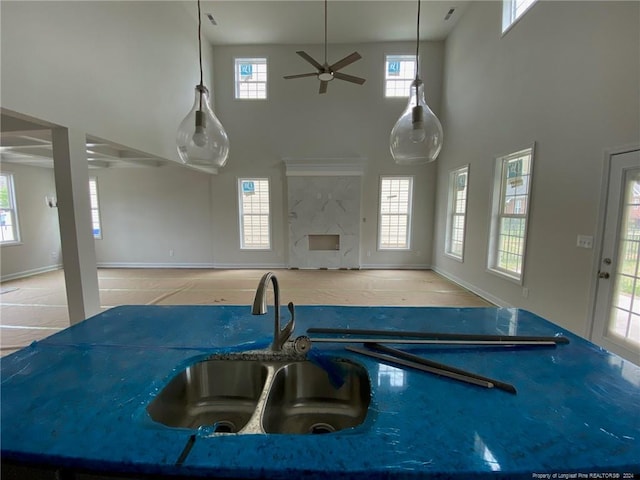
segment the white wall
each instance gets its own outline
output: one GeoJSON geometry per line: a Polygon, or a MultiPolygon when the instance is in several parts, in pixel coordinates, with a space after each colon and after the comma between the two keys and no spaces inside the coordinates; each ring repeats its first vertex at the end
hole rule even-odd
{"type": "MultiPolygon", "coordinates": [[[[197,25],[179,2],[122,1],[8,1],[1,1],[1,91],[2,107],[43,120],[82,131],[132,148],[177,161],[175,142],[177,127],[192,105],[195,85],[199,82],[197,39],[197,25]]],[[[211,47],[205,42],[202,48],[206,81],[210,84],[211,62],[211,47]]]]}
{"type": "Polygon", "coordinates": [[[0,264],[2,281],[11,278],[58,268],[62,264],[61,253],[60,233],[58,224],[57,209],[48,207],[45,202],[45,196],[55,196],[55,186],[53,170],[49,169],[2,163],[0,168],[3,173],[12,173],[14,177],[15,196],[18,207],[18,216],[21,240],[19,244],[4,246],[0,249],[0,264]]]}
{"type": "MultiPolygon", "coordinates": [[[[383,99],[384,53],[412,53],[413,44],[331,45],[328,54],[337,60],[357,49],[364,58],[343,71],[368,78],[362,87],[334,80],[327,95],[317,95],[318,83],[314,78],[292,81],[281,79],[286,74],[309,71],[310,66],[294,53],[303,47],[313,55],[321,55],[323,46],[212,47],[204,43],[205,83],[214,93],[215,109],[230,137],[231,151],[228,165],[215,177],[164,169],[139,173],[132,170],[98,172],[101,196],[109,198],[109,184],[117,188],[119,204],[102,200],[105,238],[95,246],[99,264],[194,264],[226,266],[286,266],[288,237],[283,157],[365,157],[368,163],[363,180],[362,264],[373,266],[429,267],[432,249],[435,167],[399,168],[392,163],[388,147],[389,132],[406,104],[405,99],[383,99]],[[412,252],[376,252],[378,184],[380,174],[415,174],[412,252]],[[271,180],[274,246],[271,252],[248,252],[239,250],[236,179],[241,176],[268,176],[271,180]],[[233,99],[233,56],[268,56],[270,73],[269,100],[264,102],[241,102],[233,99]],[[160,219],[168,207],[174,216],[187,212],[194,217],[178,222],[189,234],[165,239],[166,229],[160,219]],[[167,190],[187,189],[170,204],[155,195],[167,190]],[[140,221],[131,229],[131,212],[141,213],[140,221]],[[170,186],[177,174],[178,184],[170,186]]],[[[2,34],[1,107],[59,125],[78,129],[101,138],[165,158],[176,159],[174,134],[193,101],[193,89],[198,80],[196,31],[194,21],[178,2],[62,2],[54,1],[34,2],[2,1],[2,34]]],[[[421,50],[423,75],[432,109],[439,112],[444,44],[424,43],[421,50]]]]}
{"type": "Polygon", "coordinates": [[[501,303],[527,308],[581,335],[587,335],[590,292],[595,251],[575,247],[577,234],[595,235],[605,149],[640,142],[640,65],[639,3],[635,2],[538,2],[502,39],[500,2],[472,2],[446,43],[443,112],[445,143],[438,162],[437,232],[433,255],[435,268],[501,303]],[[487,250],[494,157],[527,146],[536,141],[536,148],[524,287],[528,288],[528,298],[523,298],[523,287],[502,279],[486,271],[487,250]],[[452,169],[470,163],[469,200],[464,264],[444,256],[448,172],[452,169]]]}
{"type": "MultiPolygon", "coordinates": [[[[366,84],[359,86],[338,80],[330,82],[327,95],[318,94],[319,82],[315,77],[284,81],[283,75],[309,72],[314,69],[294,52],[301,49],[318,58],[323,58],[322,45],[294,46],[216,47],[214,51],[215,83],[217,90],[216,111],[227,131],[231,144],[229,162],[213,180],[214,196],[213,214],[217,232],[214,241],[216,257],[232,264],[286,264],[288,247],[286,243],[288,232],[283,158],[366,158],[366,164],[362,184],[362,216],[360,253],[362,266],[411,267],[428,267],[431,263],[435,185],[435,166],[401,167],[394,164],[389,151],[389,134],[395,122],[406,106],[406,99],[384,99],[384,54],[411,53],[415,47],[410,44],[391,43],[383,44],[329,45],[329,60],[337,60],[357,50],[364,58],[343,69],[346,73],[366,78],[366,84]],[[415,175],[412,251],[377,252],[377,215],[379,176],[389,174],[415,175]],[[272,181],[274,239],[272,253],[240,252],[239,245],[236,206],[236,179],[243,176],[268,176],[272,181]],[[268,57],[269,73],[268,101],[243,101],[234,99],[233,74],[234,57],[254,57],[268,57]]],[[[424,42],[421,48],[421,65],[428,103],[439,113],[444,45],[440,42],[424,42]]]]}
{"type": "Polygon", "coordinates": [[[96,255],[98,264],[104,266],[212,266],[213,256],[211,201],[211,177],[188,169],[170,166],[161,168],[140,168],[91,170],[89,175],[97,177],[103,238],[96,241],[96,255]]]}

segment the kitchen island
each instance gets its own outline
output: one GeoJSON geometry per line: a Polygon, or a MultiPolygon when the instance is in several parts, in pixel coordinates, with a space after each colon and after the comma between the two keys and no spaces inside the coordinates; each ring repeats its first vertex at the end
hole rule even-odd
{"type": "Polygon", "coordinates": [[[189,478],[509,478],[635,478],[640,472],[640,367],[594,345],[529,312],[517,309],[483,308],[297,306],[295,336],[304,334],[309,327],[324,327],[512,335],[567,336],[571,342],[551,347],[402,346],[405,351],[515,385],[518,394],[475,386],[418,371],[397,368],[345,350],[343,344],[314,344],[312,355],[347,359],[366,368],[371,384],[371,399],[365,421],[356,427],[322,435],[255,434],[202,434],[192,429],[167,427],[151,420],[146,408],[159,392],[183,368],[213,355],[269,347],[273,328],[272,308],[267,316],[252,316],[249,306],[118,306],[2,359],[1,368],[1,447],[3,478],[37,471],[40,478],[82,474],[116,475],[126,478],[175,476],[189,478]]]}

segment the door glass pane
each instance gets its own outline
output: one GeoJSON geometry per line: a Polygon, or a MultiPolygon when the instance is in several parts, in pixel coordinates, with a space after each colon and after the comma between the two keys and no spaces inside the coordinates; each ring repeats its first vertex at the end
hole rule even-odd
{"type": "Polygon", "coordinates": [[[640,261],[640,169],[627,171],[625,178],[625,188],[621,227],[619,234],[618,256],[611,311],[608,332],[640,346],[640,261]]]}

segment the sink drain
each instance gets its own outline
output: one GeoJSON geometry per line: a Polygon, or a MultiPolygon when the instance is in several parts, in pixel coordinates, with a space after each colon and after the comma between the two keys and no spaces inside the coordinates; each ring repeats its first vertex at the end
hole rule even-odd
{"type": "Polygon", "coordinates": [[[335,429],[332,425],[325,423],[317,423],[313,425],[309,428],[309,433],[314,434],[323,434],[330,433],[335,431],[335,429]]]}
{"type": "Polygon", "coordinates": [[[225,421],[223,420],[224,421],[219,421],[214,424],[213,427],[213,431],[216,433],[235,433],[237,430],[235,424],[229,421],[225,421]]]}

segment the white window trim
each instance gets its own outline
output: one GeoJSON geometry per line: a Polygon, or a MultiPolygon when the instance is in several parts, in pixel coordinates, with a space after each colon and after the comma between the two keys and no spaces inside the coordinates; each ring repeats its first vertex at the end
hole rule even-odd
{"type": "Polygon", "coordinates": [[[519,15],[514,18],[510,13],[513,8],[513,3],[517,0],[503,0],[502,2],[503,6],[502,11],[502,31],[501,36],[503,37],[516,25],[537,2],[537,0],[533,0],[519,15]]]}
{"type": "Polygon", "coordinates": [[[487,271],[493,274],[517,284],[518,285],[523,285],[526,265],[526,255],[529,233],[529,225],[530,209],[532,202],[533,181],[535,150],[535,142],[528,147],[522,148],[507,154],[495,157],[494,172],[494,181],[492,197],[487,260],[487,271]],[[500,206],[500,201],[503,194],[502,183],[502,166],[505,161],[530,150],[531,161],[530,166],[530,179],[527,206],[525,216],[525,228],[523,244],[522,262],[522,266],[520,275],[495,267],[496,259],[500,217],[498,213],[500,206]]]}
{"type": "Polygon", "coordinates": [[[238,191],[237,195],[238,203],[238,217],[239,239],[239,246],[241,251],[260,251],[264,252],[273,250],[272,221],[272,202],[271,187],[272,183],[270,177],[237,177],[237,187],[238,191]],[[242,206],[242,181],[256,181],[258,180],[265,180],[268,182],[269,196],[268,230],[269,247],[249,247],[243,246],[244,242],[243,223],[244,214],[242,206]]]}
{"type": "MultiPolygon", "coordinates": [[[[387,86],[387,80],[386,75],[387,61],[388,57],[398,56],[403,57],[416,57],[415,53],[409,53],[405,52],[403,53],[384,53],[383,63],[384,67],[382,87],[383,91],[383,98],[387,99],[396,100],[401,100],[405,102],[407,101],[410,92],[407,92],[407,95],[399,96],[386,96],[387,86]]],[[[416,76],[412,75],[411,80],[412,82],[416,76]]],[[[418,55],[418,62],[420,58],[418,55]]]]}
{"type": "Polygon", "coordinates": [[[467,216],[469,193],[470,164],[466,164],[449,172],[449,182],[447,214],[446,228],[445,247],[445,256],[446,256],[462,263],[464,262],[464,253],[466,245],[467,221],[467,216]],[[465,171],[467,176],[465,206],[463,225],[463,229],[462,252],[459,256],[451,251],[452,231],[453,225],[452,218],[454,213],[456,197],[454,187],[455,187],[454,183],[456,174],[461,173],[465,171]]]}
{"type": "Polygon", "coordinates": [[[14,174],[10,172],[1,172],[3,175],[8,177],[9,191],[9,198],[11,209],[13,213],[14,219],[14,227],[15,239],[10,241],[0,242],[0,245],[5,246],[9,246],[22,245],[20,229],[17,200],[16,187],[15,188],[14,174]]]}
{"type": "Polygon", "coordinates": [[[410,175],[382,175],[379,180],[378,197],[378,234],[377,247],[378,251],[407,251],[411,250],[412,226],[413,189],[414,185],[414,176],[410,175]],[[393,178],[406,179],[410,179],[409,191],[408,193],[407,226],[407,247],[384,247],[381,245],[382,231],[382,213],[381,209],[382,183],[384,179],[395,179],[393,178]]]}
{"type": "MultiPolygon", "coordinates": [[[[97,177],[90,177],[89,179],[90,183],[95,182],[96,193],[97,207],[95,210],[97,211],[98,219],[100,230],[100,234],[96,236],[93,232],[93,214],[92,217],[92,234],[94,239],[99,240],[103,239],[103,223],[101,217],[100,203],[99,196],[99,189],[97,177]]],[[[90,207],[92,214],[94,209],[90,201],[90,207]]]]}
{"type": "Polygon", "coordinates": [[[268,100],[269,96],[269,58],[266,56],[243,56],[239,57],[233,57],[233,70],[234,74],[233,83],[233,96],[234,100],[241,101],[263,101],[268,100]],[[236,68],[236,64],[237,60],[261,60],[265,59],[266,69],[265,94],[265,98],[246,98],[238,96],[238,80],[236,76],[237,73],[236,68]]]}

